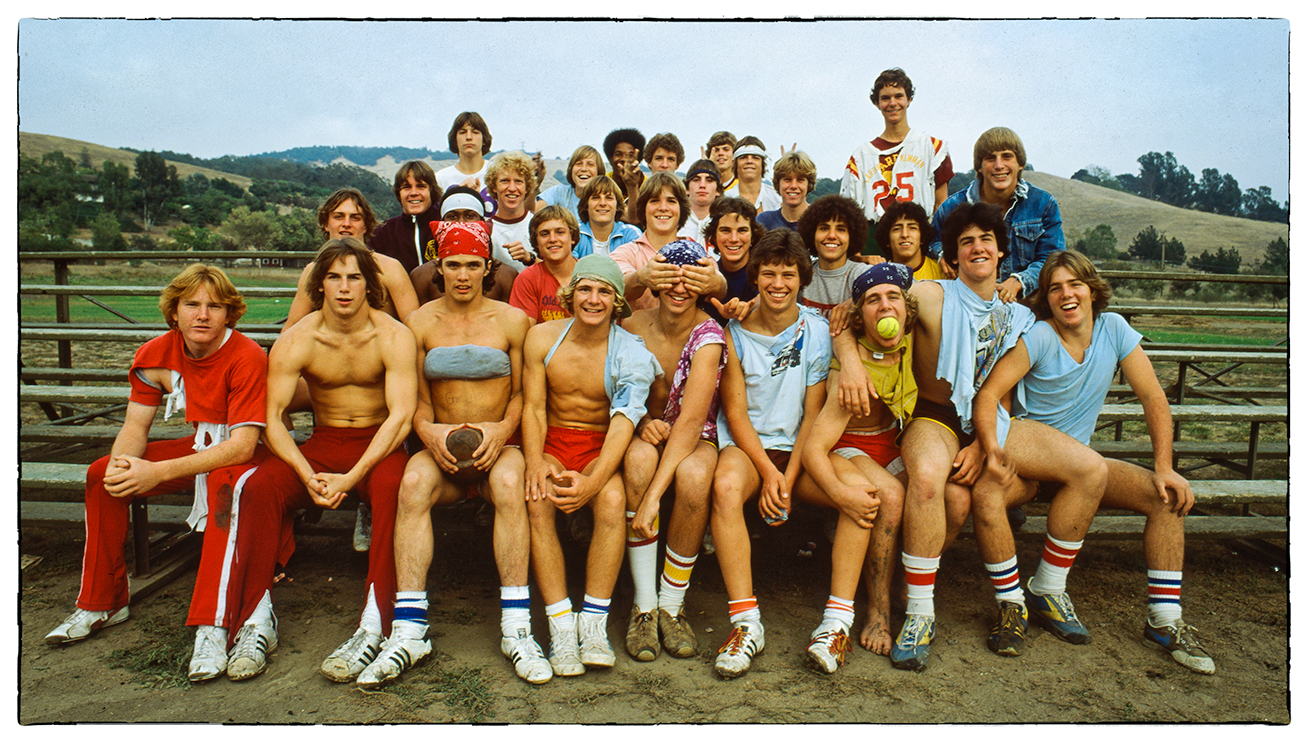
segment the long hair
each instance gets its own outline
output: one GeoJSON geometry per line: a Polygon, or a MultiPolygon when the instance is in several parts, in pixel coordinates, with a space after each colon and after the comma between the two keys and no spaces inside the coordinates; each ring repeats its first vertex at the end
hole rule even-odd
{"type": "Polygon", "coordinates": [[[356,264],[363,276],[366,285],[365,298],[372,309],[382,309],[385,305],[385,295],[379,267],[373,254],[361,241],[353,237],[347,237],[328,241],[319,251],[309,278],[308,288],[311,305],[314,311],[322,310],[324,302],[323,284],[328,272],[336,262],[352,257],[356,258],[356,264]]]}
{"type": "MultiPolygon", "coordinates": [[[[862,312],[868,292],[865,292],[853,303],[849,317],[849,324],[852,331],[857,335],[866,335],[862,312]]],[[[906,308],[906,317],[903,328],[905,336],[913,330],[919,311],[918,298],[905,290],[903,294],[906,308]]]]}
{"type": "Polygon", "coordinates": [[[642,230],[647,229],[646,222],[646,208],[649,202],[661,193],[664,188],[670,189],[679,206],[678,230],[683,227],[688,219],[690,208],[689,198],[684,184],[674,173],[664,172],[657,172],[648,176],[642,184],[637,194],[636,212],[631,215],[642,230]]]}
{"type": "Polygon", "coordinates": [[[159,301],[159,308],[170,328],[178,327],[176,316],[180,301],[196,292],[202,285],[207,286],[214,300],[227,306],[226,328],[235,328],[237,321],[247,312],[247,306],[242,297],[223,270],[217,267],[197,263],[189,266],[176,276],[162,292],[159,301]]]}
{"type": "Polygon", "coordinates": [[[1052,273],[1059,268],[1065,268],[1093,292],[1092,314],[1095,319],[1107,308],[1112,295],[1112,288],[1086,256],[1076,250],[1065,250],[1053,253],[1048,256],[1039,274],[1038,287],[1033,300],[1032,308],[1038,318],[1042,320],[1053,317],[1048,300],[1049,286],[1052,280],[1052,273]]]}
{"type": "Polygon", "coordinates": [[[329,196],[319,209],[317,214],[319,226],[324,236],[328,235],[326,226],[330,215],[342,203],[348,199],[352,199],[363,216],[365,233],[363,238],[366,242],[371,236],[377,224],[377,218],[365,196],[357,189],[350,187],[339,189],[329,196]]]}

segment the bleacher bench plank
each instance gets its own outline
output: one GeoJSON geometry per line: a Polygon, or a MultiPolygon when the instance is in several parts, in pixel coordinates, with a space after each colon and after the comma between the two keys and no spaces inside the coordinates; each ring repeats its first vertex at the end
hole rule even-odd
{"type": "Polygon", "coordinates": [[[1120,304],[1108,306],[1107,310],[1122,315],[1201,316],[1279,319],[1288,319],[1288,308],[1231,307],[1221,306],[1180,306],[1173,305],[1161,306],[1138,304],[1120,304]]]}
{"type": "Polygon", "coordinates": [[[1247,351],[1220,351],[1181,349],[1162,349],[1147,352],[1153,363],[1164,362],[1171,363],[1210,364],[1248,363],[1269,364],[1288,364],[1288,347],[1274,347],[1280,350],[1267,350],[1273,347],[1253,347],[1247,351]]]}
{"type": "Polygon", "coordinates": [[[46,402],[62,404],[126,404],[130,393],[130,386],[72,386],[50,385],[23,385],[19,387],[19,402],[46,402]]]}
{"type": "MultiPolygon", "coordinates": [[[[1215,395],[1226,398],[1263,399],[1288,399],[1288,386],[1274,386],[1258,387],[1209,385],[1195,386],[1187,384],[1185,390],[1185,396],[1189,398],[1197,395],[1215,395]]],[[[1128,385],[1111,385],[1108,392],[1108,397],[1112,398],[1121,397],[1134,397],[1134,390],[1128,385]]],[[[1166,389],[1170,398],[1174,399],[1174,385],[1169,385],[1166,389]]]]}
{"type": "MultiPolygon", "coordinates": [[[[1221,404],[1183,404],[1171,406],[1171,414],[1174,422],[1263,422],[1272,421],[1281,422],[1288,421],[1288,406],[1282,405],[1249,406],[1221,404]]],[[[1105,404],[1099,416],[1100,423],[1118,421],[1144,421],[1144,411],[1140,404],[1105,404]]]]}
{"type": "MultiPolygon", "coordinates": [[[[1288,517],[1252,516],[1205,516],[1190,515],[1185,520],[1186,538],[1205,539],[1256,539],[1283,538],[1288,535],[1288,517]]],[[[1140,539],[1143,534],[1146,517],[1138,515],[1096,515],[1087,533],[1088,539],[1140,539]]],[[[1014,533],[1014,538],[1026,541],[1043,541],[1046,537],[1046,518],[1042,516],[1028,516],[1022,528],[1014,533]]],[[[971,534],[971,521],[964,527],[964,533],[971,534]]]]}
{"type": "Polygon", "coordinates": [[[39,462],[20,462],[20,489],[75,491],[84,492],[88,465],[39,462]]]}
{"type": "MultiPolygon", "coordinates": [[[[80,295],[103,296],[140,296],[159,297],[163,290],[164,286],[83,285],[41,284],[21,284],[19,290],[20,294],[29,295],[80,295]]],[[[295,286],[282,287],[238,287],[238,291],[246,298],[293,298],[297,290],[295,286]]]]}
{"type": "Polygon", "coordinates": [[[20,377],[24,382],[45,381],[86,381],[109,382],[122,384],[128,381],[128,369],[84,368],[33,367],[25,367],[20,370],[20,377]]]}
{"type": "MultiPolygon", "coordinates": [[[[1248,458],[1248,443],[1238,442],[1178,441],[1173,443],[1173,451],[1183,458],[1222,458],[1227,459],[1248,458]]],[[[1147,440],[1135,441],[1107,441],[1091,440],[1090,447],[1100,454],[1117,458],[1152,458],[1153,451],[1151,443],[1147,440]]],[[[1286,459],[1289,455],[1289,444],[1282,442],[1259,444],[1258,459],[1286,459]]]]}
{"type": "MultiPolygon", "coordinates": [[[[80,330],[112,330],[129,329],[134,331],[147,330],[152,332],[156,335],[162,335],[170,328],[164,323],[91,322],[66,323],[48,322],[42,322],[26,322],[22,324],[23,328],[38,330],[57,330],[61,329],[80,330]]],[[[237,329],[247,335],[254,332],[271,333],[279,333],[283,325],[274,323],[256,324],[240,324],[237,329]]]]}
{"type": "MultiPolygon", "coordinates": [[[[24,443],[65,443],[76,442],[108,444],[114,442],[122,426],[98,425],[68,425],[30,424],[21,426],[19,432],[19,442],[24,443]]],[[[187,425],[169,425],[152,425],[148,440],[155,441],[179,439],[194,433],[194,428],[187,425]]]]}

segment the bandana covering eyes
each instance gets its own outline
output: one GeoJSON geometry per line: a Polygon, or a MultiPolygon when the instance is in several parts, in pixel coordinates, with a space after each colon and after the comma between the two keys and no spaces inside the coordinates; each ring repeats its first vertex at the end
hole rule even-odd
{"type": "Polygon", "coordinates": [[[669,264],[681,266],[694,264],[699,260],[707,257],[707,251],[698,243],[688,239],[679,239],[665,245],[659,250],[658,254],[663,256],[669,264]]]}
{"type": "Polygon", "coordinates": [[[437,260],[459,255],[470,255],[490,259],[490,235],[485,222],[464,222],[432,221],[430,225],[437,244],[437,260]]]}
{"type": "Polygon", "coordinates": [[[913,275],[911,269],[902,264],[890,262],[883,262],[872,266],[861,274],[853,283],[851,292],[853,301],[857,301],[868,289],[881,284],[893,284],[906,292],[913,283],[913,275]]]}

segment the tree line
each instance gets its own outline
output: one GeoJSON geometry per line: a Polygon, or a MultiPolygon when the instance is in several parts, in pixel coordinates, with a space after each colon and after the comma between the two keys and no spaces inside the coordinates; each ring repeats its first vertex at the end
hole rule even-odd
{"type": "Polygon", "coordinates": [[[1149,152],[1136,159],[1140,166],[1138,174],[1112,174],[1106,169],[1092,164],[1071,175],[1073,179],[1129,193],[1182,208],[1263,221],[1289,223],[1289,203],[1282,204],[1273,199],[1270,187],[1262,186],[1242,191],[1237,180],[1228,173],[1220,173],[1216,168],[1203,168],[1197,181],[1187,166],[1178,164],[1173,152],[1149,152]]]}

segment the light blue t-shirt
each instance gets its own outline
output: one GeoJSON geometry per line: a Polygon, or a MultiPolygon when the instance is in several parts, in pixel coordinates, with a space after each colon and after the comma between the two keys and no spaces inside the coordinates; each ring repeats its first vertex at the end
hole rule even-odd
{"type": "Polygon", "coordinates": [[[554,185],[540,193],[538,198],[548,205],[560,206],[568,210],[580,221],[579,212],[579,198],[573,187],[566,183],[554,185]]]}
{"type": "MultiPolygon", "coordinates": [[[[826,379],[832,354],[828,323],[811,309],[801,308],[797,322],[776,336],[766,336],[746,330],[734,319],[727,326],[744,373],[749,418],[765,449],[792,451],[802,422],[806,389],[826,379]]],[[[719,439],[722,447],[734,443],[724,413],[720,409],[718,420],[719,439]]]]}
{"type": "Polygon", "coordinates": [[[1125,319],[1116,313],[1104,312],[1095,320],[1091,343],[1082,362],[1077,364],[1063,346],[1057,333],[1047,321],[1037,322],[1021,336],[1026,345],[1031,368],[1017,388],[1016,404],[1026,411],[1026,418],[1044,423],[1065,433],[1083,443],[1089,442],[1118,364],[1139,345],[1142,335],[1129,326],[1125,319]]]}

